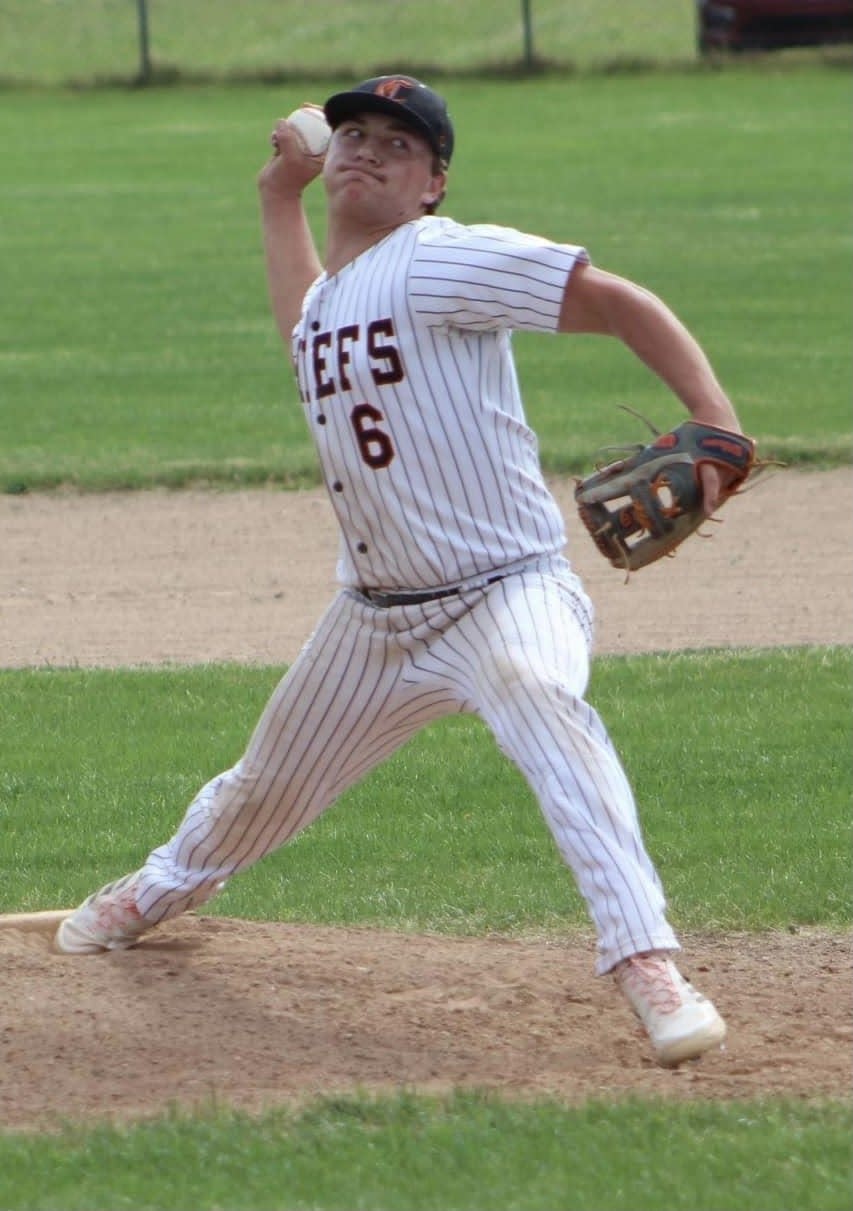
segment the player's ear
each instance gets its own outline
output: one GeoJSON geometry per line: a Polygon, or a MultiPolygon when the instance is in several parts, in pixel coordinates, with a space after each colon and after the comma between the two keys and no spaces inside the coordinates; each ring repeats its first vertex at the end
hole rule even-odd
{"type": "Polygon", "coordinates": [[[441,170],[433,173],[427,188],[422,196],[421,201],[426,213],[433,213],[446,194],[447,174],[441,170]]]}

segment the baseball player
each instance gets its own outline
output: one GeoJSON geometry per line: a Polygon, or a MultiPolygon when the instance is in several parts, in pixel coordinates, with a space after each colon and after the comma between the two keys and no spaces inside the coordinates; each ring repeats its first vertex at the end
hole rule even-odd
{"type": "MultiPolygon", "coordinates": [[[[635,284],[592,267],[585,249],[494,226],[464,226],[434,213],[445,195],[455,133],[443,98],[410,76],[375,78],[331,97],[323,108],[333,135],[324,159],[307,155],[285,120],[272,133],[274,154],[258,178],[272,311],[292,357],[304,411],[340,528],[339,591],[267,705],[240,761],[199,790],[172,839],[152,852],[141,868],[90,896],[59,928],[55,945],[64,953],[85,954],[133,945],[146,930],[208,900],[232,877],[287,842],[422,727],[448,713],[471,712],[484,720],[532,788],[560,853],[573,873],[598,934],[597,973],[611,973],[645,1027],[660,1064],[675,1065],[722,1043],[726,1028],[715,1007],[682,977],[671,958],[680,946],[667,917],[661,883],[643,843],[632,790],[599,716],[585,700],[592,643],[592,606],[565,556],[564,520],[541,475],[534,436],[526,423],[511,348],[512,330],[607,334],[620,339],[667,384],[693,417],[739,431],[737,418],[697,343],[662,302],[635,284]],[[303,209],[302,192],[321,171],[327,199],[327,244],[320,261],[303,209]]],[[[709,513],[719,497],[718,471],[707,469],[704,484],[709,513]]]]}

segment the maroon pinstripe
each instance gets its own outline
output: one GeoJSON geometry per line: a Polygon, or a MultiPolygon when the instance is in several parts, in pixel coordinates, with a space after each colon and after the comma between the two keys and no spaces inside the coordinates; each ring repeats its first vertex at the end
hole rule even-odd
{"type": "Polygon", "coordinates": [[[536,794],[559,851],[575,874],[599,934],[599,970],[608,970],[623,957],[647,949],[678,949],[666,920],[661,886],[641,841],[633,795],[599,717],[583,699],[588,673],[588,604],[566,561],[546,557],[486,588],[420,605],[377,609],[356,592],[346,589],[335,599],[309,643],[273,695],[240,762],[201,789],[172,840],[151,854],[142,872],[139,908],[152,922],[166,919],[207,897],[235,872],[245,869],[295,836],[350,787],[430,721],[449,713],[474,712],[490,726],[503,750],[519,766],[536,794]]]}
{"type": "Polygon", "coordinates": [[[301,399],[341,530],[339,573],[342,589],[270,700],[239,763],[201,788],[173,838],[151,854],[141,873],[139,909],[156,923],[210,897],[224,881],[296,836],[345,791],[425,725],[447,713],[468,712],[481,717],[529,782],[564,861],[571,867],[598,931],[600,972],[642,950],[679,949],[667,920],[660,883],[642,841],[633,794],[602,722],[585,700],[591,642],[591,606],[564,556],[564,522],[541,474],[535,438],[526,423],[510,345],[511,328],[555,331],[566,279],[586,252],[501,228],[469,228],[432,216],[403,225],[332,276],[322,275],[308,292],[292,346],[301,399]],[[462,585],[462,591],[418,604],[380,608],[369,600],[370,591],[434,591],[462,585]]]}

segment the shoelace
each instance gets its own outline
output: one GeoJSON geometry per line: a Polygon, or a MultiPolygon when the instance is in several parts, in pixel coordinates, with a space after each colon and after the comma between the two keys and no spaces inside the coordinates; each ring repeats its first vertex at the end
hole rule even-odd
{"type": "Polygon", "coordinates": [[[682,999],[676,983],[665,960],[635,957],[628,959],[622,974],[623,980],[633,985],[656,1012],[666,1014],[674,1012],[682,1007],[682,999]]]}

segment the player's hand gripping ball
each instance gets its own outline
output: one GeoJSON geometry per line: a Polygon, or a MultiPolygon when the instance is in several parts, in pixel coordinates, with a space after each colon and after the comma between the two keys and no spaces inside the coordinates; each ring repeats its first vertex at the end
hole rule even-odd
{"type": "Polygon", "coordinates": [[[298,142],[305,155],[320,159],[324,157],[331,137],[331,132],[321,106],[310,103],[305,103],[288,116],[286,120],[296,133],[298,142]]]}
{"type": "Polygon", "coordinates": [[[633,453],[576,481],[575,498],[580,517],[601,553],[614,565],[630,573],[672,552],[707,519],[700,470],[708,462],[719,470],[721,487],[720,505],[738,490],[757,466],[754,441],[736,432],[688,420],[670,432],[658,435],[652,443],[635,447],[633,453]]]}

